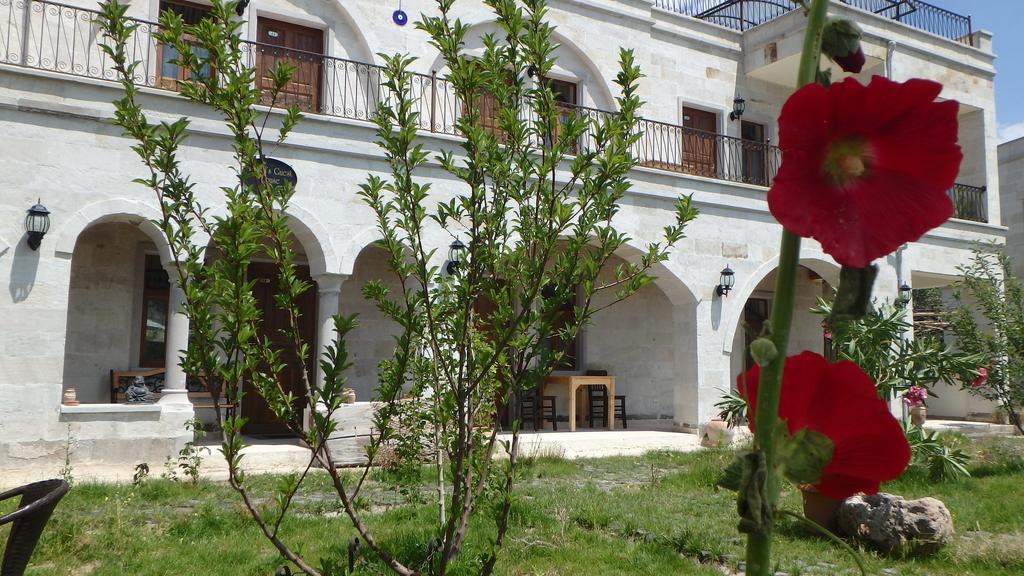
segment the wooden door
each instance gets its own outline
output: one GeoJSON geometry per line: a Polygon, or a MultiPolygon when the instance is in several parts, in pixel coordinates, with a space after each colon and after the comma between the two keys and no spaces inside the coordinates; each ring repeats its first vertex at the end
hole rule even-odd
{"type": "MultiPolygon", "coordinates": [[[[277,292],[277,266],[265,263],[253,263],[249,269],[249,277],[256,280],[253,291],[257,306],[263,318],[258,337],[269,339],[274,349],[282,350],[281,360],[286,367],[277,375],[286,393],[290,391],[297,397],[296,408],[301,412],[305,407],[306,390],[303,377],[303,368],[296,359],[291,341],[280,331],[285,330],[290,332],[287,314],[275,304],[274,297],[277,292]]],[[[271,435],[291,435],[286,425],[278,421],[273,413],[251,383],[247,382],[243,385],[244,395],[241,404],[241,414],[248,420],[242,431],[246,434],[271,435]]],[[[316,290],[311,288],[300,296],[298,306],[301,314],[300,331],[303,341],[308,343],[311,351],[316,351],[316,290]]],[[[315,377],[315,352],[310,354],[305,369],[311,377],[315,377]]],[[[298,267],[297,274],[300,279],[311,282],[308,267],[298,267]]]]}
{"type": "Polygon", "coordinates": [[[763,124],[743,121],[741,127],[741,136],[743,181],[752,184],[763,186],[768,186],[767,169],[767,147],[765,143],[765,128],[763,124]]]}
{"type": "Polygon", "coordinates": [[[311,28],[261,17],[258,21],[256,56],[257,81],[262,92],[260,104],[270,105],[274,85],[267,72],[275,67],[280,60],[292,63],[296,67],[291,80],[283,89],[275,105],[282,107],[296,105],[304,112],[320,112],[324,41],[322,30],[311,28]]]}
{"type": "Polygon", "coordinates": [[[717,114],[688,107],[682,107],[683,117],[682,154],[683,171],[690,174],[708,177],[717,177],[717,114]]]}

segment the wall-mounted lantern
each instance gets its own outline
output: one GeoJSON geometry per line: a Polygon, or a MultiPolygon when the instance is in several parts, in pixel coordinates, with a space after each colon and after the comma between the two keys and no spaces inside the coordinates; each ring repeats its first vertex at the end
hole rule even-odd
{"type": "Polygon", "coordinates": [[[912,297],[912,287],[904,281],[899,287],[899,303],[905,306],[911,303],[912,297]]]}
{"type": "Polygon", "coordinates": [[[37,250],[40,245],[43,238],[49,229],[50,223],[49,217],[50,211],[40,203],[42,202],[37,200],[37,204],[28,209],[25,223],[28,236],[27,243],[32,250],[37,250]]]}
{"type": "Polygon", "coordinates": [[[247,7],[251,0],[240,0],[236,5],[235,9],[236,13],[239,17],[242,17],[247,7]]]}
{"type": "Polygon", "coordinates": [[[448,261],[445,269],[448,275],[453,275],[462,264],[461,257],[461,253],[466,250],[466,245],[462,243],[459,239],[455,239],[449,246],[448,261]]]}
{"type": "Polygon", "coordinates": [[[735,275],[733,270],[727,266],[727,267],[722,270],[720,274],[719,284],[715,288],[715,293],[719,296],[726,297],[733,287],[735,280],[735,275]]]}
{"type": "Polygon", "coordinates": [[[745,99],[741,96],[737,94],[733,102],[733,109],[729,115],[730,120],[734,121],[740,119],[743,115],[745,111],[745,99]]]}

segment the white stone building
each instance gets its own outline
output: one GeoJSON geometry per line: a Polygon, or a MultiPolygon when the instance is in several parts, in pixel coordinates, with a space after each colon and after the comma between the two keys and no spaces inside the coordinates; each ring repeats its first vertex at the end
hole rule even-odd
{"type": "MultiPolygon", "coordinates": [[[[181,293],[161,272],[168,266],[166,244],[150,221],[159,213],[153,196],[133,181],[143,168],[111,119],[119,88],[98,46],[100,33],[92,21],[96,0],[0,0],[0,278],[9,287],[0,307],[0,470],[61,463],[68,433],[76,439],[78,458],[121,464],[162,460],[188,437],[182,425],[194,412],[175,356],[187,343],[188,321],[175,311],[181,293]],[[166,389],[158,404],[146,406],[113,403],[110,372],[166,367],[166,389]],[[39,200],[50,210],[51,227],[36,251],[26,243],[25,212],[39,200]],[[74,386],[81,406],[62,406],[62,392],[74,386]]],[[[743,15],[721,1],[637,0],[550,0],[559,58],[553,77],[568,106],[612,109],[618,48],[632,48],[645,76],[641,88],[645,134],[637,152],[640,162],[617,223],[641,250],[671,218],[674,200],[691,192],[702,213],[651,286],[629,302],[600,315],[579,341],[577,369],[605,369],[617,377],[617,392],[627,396],[630,418],[649,426],[690,430],[716,415],[713,405],[743,367],[743,320],[758,323],[770,302],[780,229],[767,210],[765,195],[778,162],[775,120],[794,83],[805,17],[771,2],[747,1],[743,15]],[[735,270],[736,288],[724,298],[714,293],[724,267],[735,270]],[[729,118],[737,95],[747,102],[742,119],[729,118]]],[[[379,53],[407,52],[416,55],[424,140],[428,148],[454,147],[458,140],[451,123],[461,108],[445,88],[442,65],[421,31],[391,23],[398,0],[252,0],[244,29],[255,66],[269,57],[294,58],[304,79],[288,91],[309,113],[288,144],[274,154],[298,172],[297,192],[288,216],[315,287],[306,317],[320,321],[337,311],[360,313],[362,327],[352,334],[352,384],[361,400],[373,395],[377,361],[390,354],[392,328],[359,293],[360,285],[384,272],[371,212],[354,194],[369,172],[387,172],[368,117],[379,96],[379,53]]],[[[957,217],[879,263],[878,297],[894,299],[902,282],[918,288],[950,284],[974,240],[1004,241],[998,186],[991,35],[971,29],[970,20],[917,1],[858,0],[835,4],[833,12],[857,20],[864,28],[867,63],[860,79],[884,73],[898,81],[920,76],[944,83],[943,97],[961,101],[960,138],[965,157],[956,189],[957,217]]],[[[134,45],[146,79],[142,101],[155,118],[194,118],[183,159],[204,198],[213,201],[232,176],[224,167],[230,144],[215,117],[173,93],[180,72],[143,24],[134,45]]],[[[798,302],[804,310],[838,278],[838,266],[811,241],[804,243],[798,302]]],[[[202,0],[134,0],[130,15],[152,23],[163,7],[201,15],[202,0]]],[[[820,319],[802,311],[796,320],[794,349],[824,349],[820,319]]],[[[494,29],[490,14],[478,0],[457,3],[473,37],[494,29]]],[[[459,192],[436,165],[421,174],[441,195],[459,192]]],[[[413,16],[434,9],[428,0],[404,0],[404,10],[413,16]]],[[[258,423],[258,405],[240,407],[258,423]]],[[[443,249],[447,238],[440,230],[434,239],[443,249]]]]}
{"type": "Polygon", "coordinates": [[[1007,251],[1016,265],[1015,271],[1018,276],[1024,277],[1024,137],[1000,144],[998,148],[999,176],[1001,182],[1000,191],[1003,218],[1002,223],[1007,227],[1006,240],[1007,251]]]}

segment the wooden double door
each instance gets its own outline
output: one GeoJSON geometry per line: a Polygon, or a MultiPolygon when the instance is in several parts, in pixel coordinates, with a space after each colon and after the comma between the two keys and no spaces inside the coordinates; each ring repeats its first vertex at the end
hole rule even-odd
{"type": "Polygon", "coordinates": [[[322,30],[261,17],[257,24],[256,66],[257,78],[261,92],[261,104],[271,105],[274,83],[269,73],[282,61],[291,63],[295,68],[291,80],[280,92],[275,106],[287,107],[293,105],[305,112],[321,112],[324,59],[324,35],[322,30]]]}
{"type": "MultiPolygon", "coordinates": [[[[294,352],[294,346],[289,337],[290,325],[288,313],[276,305],[275,297],[278,293],[278,269],[276,265],[265,263],[253,263],[249,268],[249,278],[255,280],[253,295],[262,318],[258,337],[268,339],[274,349],[282,351],[280,359],[284,366],[277,376],[285,392],[292,392],[296,399],[295,409],[301,412],[306,406],[306,389],[303,371],[315,379],[316,333],[316,290],[312,287],[300,296],[297,304],[300,312],[299,329],[303,341],[307,343],[311,352],[304,367],[298,360],[294,352]]],[[[241,415],[248,419],[242,433],[257,435],[292,435],[285,424],[279,421],[250,381],[243,384],[244,395],[241,404],[241,415]]],[[[297,272],[300,279],[311,282],[308,267],[298,267],[297,272]]]]}

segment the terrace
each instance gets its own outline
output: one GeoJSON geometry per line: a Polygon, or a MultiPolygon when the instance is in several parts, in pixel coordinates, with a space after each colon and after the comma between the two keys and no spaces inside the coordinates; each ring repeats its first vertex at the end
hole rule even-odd
{"type": "MultiPolygon", "coordinates": [[[[794,0],[654,0],[657,7],[740,31],[745,31],[784,15],[801,7],[801,3],[794,0]]],[[[973,45],[971,17],[958,14],[919,0],[837,0],[843,4],[964,44],[973,45]]]]}
{"type": "MultiPolygon", "coordinates": [[[[0,9],[0,64],[114,82],[117,78],[109,59],[100,47],[102,40],[95,11],[42,0],[30,0],[0,9]]],[[[371,122],[378,105],[388,99],[382,66],[258,42],[244,41],[243,48],[259,82],[265,81],[263,72],[283,59],[296,65],[295,77],[279,98],[277,106],[296,105],[306,113],[371,122]]],[[[673,123],[641,118],[638,125],[642,135],[632,149],[639,166],[694,176],[765,187],[770,186],[781,161],[781,152],[768,141],[748,140],[673,123]]],[[[427,133],[460,136],[456,121],[464,114],[464,103],[456,96],[450,82],[436,74],[412,74],[411,87],[419,114],[419,128],[427,133]]],[[[130,47],[130,57],[139,62],[136,72],[138,83],[158,90],[177,91],[185,79],[184,72],[171,62],[177,56],[153,38],[158,24],[139,20],[130,47]]],[[[685,3],[678,0],[656,0],[659,6],[741,29],[761,23],[796,8],[795,2],[742,1],[685,3]]],[[[986,222],[985,188],[957,184],[948,192],[955,205],[954,218],[986,222]]],[[[610,111],[571,104],[562,104],[564,113],[586,116],[597,122],[610,111]]],[[[909,4],[900,14],[927,12],[926,5],[917,1],[885,4],[909,4]]],[[[577,150],[593,148],[593,135],[590,131],[579,139],[577,150]]],[[[867,0],[849,1],[856,5],[872,3],[867,0]]]]}

